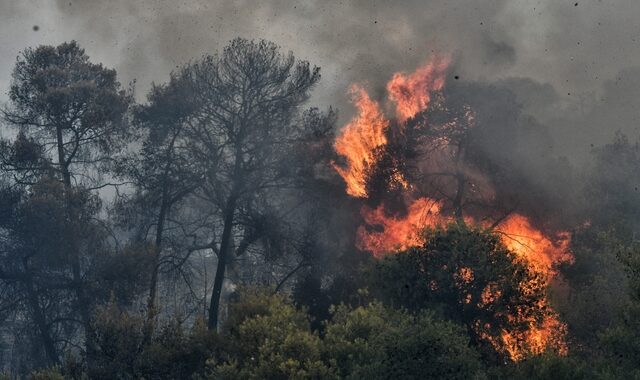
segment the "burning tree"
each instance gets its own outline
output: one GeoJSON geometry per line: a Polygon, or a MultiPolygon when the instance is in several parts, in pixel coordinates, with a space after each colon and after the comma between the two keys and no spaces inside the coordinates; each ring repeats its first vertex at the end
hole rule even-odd
{"type": "MultiPolygon", "coordinates": [[[[530,218],[517,212],[518,199],[498,196],[496,174],[508,172],[478,146],[483,131],[477,124],[477,115],[465,101],[447,99],[443,90],[448,59],[436,59],[410,74],[396,73],[387,86],[390,101],[395,102],[396,120],[387,119],[377,102],[371,100],[362,88],[354,87],[354,102],[359,112],[336,139],[335,151],[344,158],[343,164],[335,164],[336,169],[347,185],[347,194],[367,200],[361,211],[364,223],[358,230],[357,247],[380,257],[395,252],[408,250],[407,257],[426,257],[411,264],[420,267],[427,283],[446,273],[450,292],[457,292],[455,276],[471,276],[477,269],[458,267],[452,272],[451,260],[460,265],[460,257],[456,258],[455,250],[439,246],[431,247],[433,237],[419,231],[455,222],[458,228],[474,225],[496,232],[485,242],[476,242],[485,248],[473,250],[481,257],[490,253],[493,259],[484,261],[506,283],[502,284],[503,309],[491,314],[490,320],[461,318],[474,330],[478,340],[490,343],[498,352],[518,361],[529,353],[539,353],[550,347],[562,353],[566,350],[562,339],[564,328],[546,301],[546,287],[557,273],[555,268],[559,263],[572,261],[572,257],[568,250],[569,234],[565,232],[547,233],[537,228],[530,218]],[[550,336],[551,328],[560,332],[556,335],[550,336]],[[430,254],[432,250],[446,257],[430,254]]],[[[468,302],[478,305],[483,292],[493,292],[488,278],[475,295],[467,292],[458,302],[468,302]]]]}
{"type": "Polygon", "coordinates": [[[565,329],[555,313],[549,306],[546,299],[547,278],[544,274],[531,268],[526,261],[510,250],[502,243],[500,235],[462,224],[451,224],[447,228],[437,227],[423,232],[424,243],[393,255],[386,256],[375,265],[373,277],[377,279],[374,285],[383,298],[409,310],[433,309],[442,312],[446,317],[466,325],[476,344],[484,347],[489,356],[496,354],[502,359],[519,360],[530,354],[540,354],[550,347],[562,354],[566,353],[566,345],[563,340],[565,329]]]}

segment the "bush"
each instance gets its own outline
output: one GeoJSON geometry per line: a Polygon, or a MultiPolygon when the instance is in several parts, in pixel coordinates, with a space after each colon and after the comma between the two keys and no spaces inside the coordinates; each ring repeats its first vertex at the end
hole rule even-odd
{"type": "Polygon", "coordinates": [[[474,343],[480,347],[485,357],[495,362],[501,362],[520,359],[548,348],[564,349],[564,326],[557,321],[556,315],[546,302],[547,288],[546,275],[535,271],[504,246],[499,235],[462,224],[452,224],[445,228],[424,231],[424,245],[389,256],[375,262],[370,274],[370,286],[372,294],[393,307],[402,308],[415,312],[426,309],[434,311],[445,318],[466,326],[474,343]],[[530,331],[543,331],[544,340],[532,339],[532,345],[528,338],[530,331]]]}
{"type": "Polygon", "coordinates": [[[190,331],[185,329],[174,321],[162,326],[148,344],[144,344],[143,339],[144,319],[118,310],[115,305],[111,305],[97,312],[95,320],[96,342],[97,349],[93,356],[88,375],[92,379],[187,379],[197,374],[203,374],[206,362],[209,358],[216,357],[221,343],[216,333],[208,331],[202,321],[197,321],[190,331]]]}
{"type": "Polygon", "coordinates": [[[210,359],[208,363],[208,379],[330,379],[335,377],[322,360],[322,347],[320,337],[311,331],[309,318],[305,311],[298,310],[281,296],[271,294],[269,290],[245,289],[241,294],[238,300],[231,305],[230,317],[223,327],[222,333],[228,344],[221,360],[210,359]]]}
{"type": "Polygon", "coordinates": [[[465,333],[464,329],[449,322],[436,320],[431,314],[421,313],[415,316],[405,312],[387,308],[377,302],[365,307],[359,307],[352,310],[344,306],[336,307],[333,319],[326,327],[326,335],[323,343],[326,359],[342,379],[470,379],[483,377],[482,367],[478,353],[469,346],[469,340],[465,333]]]}
{"type": "Polygon", "coordinates": [[[503,368],[495,368],[491,377],[507,380],[546,380],[550,379],[561,380],[583,380],[599,378],[604,379],[607,377],[595,377],[595,374],[590,371],[585,364],[575,358],[559,356],[550,352],[545,353],[545,354],[528,358],[517,363],[513,363],[503,368]]]}

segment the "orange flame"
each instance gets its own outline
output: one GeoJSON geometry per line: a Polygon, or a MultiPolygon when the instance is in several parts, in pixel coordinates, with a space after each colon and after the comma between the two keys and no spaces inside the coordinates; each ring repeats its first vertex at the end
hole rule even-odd
{"type": "MultiPolygon", "coordinates": [[[[380,229],[371,231],[362,225],[358,228],[357,247],[362,250],[368,251],[378,258],[388,254],[419,246],[424,242],[419,232],[426,227],[434,227],[454,221],[454,218],[440,214],[441,203],[427,198],[420,198],[410,205],[406,216],[402,218],[385,215],[383,204],[374,210],[364,207],[362,212],[365,223],[380,229]]],[[[558,263],[571,262],[573,258],[568,249],[570,238],[568,232],[561,232],[554,241],[532,225],[528,218],[519,214],[513,214],[500,224],[496,232],[500,233],[503,244],[528,266],[532,271],[543,275],[539,282],[520,284],[521,291],[525,294],[544,288],[556,273],[554,268],[558,263]]],[[[552,346],[561,355],[567,354],[567,346],[565,341],[566,327],[543,299],[537,308],[549,311],[542,322],[531,319],[525,312],[517,310],[508,318],[529,327],[523,332],[502,330],[499,337],[492,336],[477,329],[481,337],[488,342],[499,352],[504,352],[514,361],[522,360],[527,354],[540,354],[552,346]]],[[[502,296],[499,290],[488,285],[483,291],[478,306],[482,307],[498,300],[502,296]]],[[[458,276],[461,281],[469,281],[474,274],[463,267],[458,276]]],[[[487,223],[476,223],[472,218],[465,218],[466,223],[483,225],[487,223]]]]}
{"type": "Polygon", "coordinates": [[[387,90],[389,94],[389,98],[396,103],[396,114],[400,121],[404,121],[414,116],[419,112],[427,108],[431,99],[430,94],[434,91],[438,91],[443,88],[445,81],[445,72],[450,62],[448,58],[437,58],[430,61],[411,74],[399,73],[395,73],[392,78],[387,84],[387,90]]]}
{"type": "Polygon", "coordinates": [[[382,231],[369,231],[363,226],[359,226],[356,245],[359,250],[371,252],[375,257],[380,257],[387,253],[401,250],[420,245],[422,241],[420,234],[421,229],[427,226],[441,224],[447,221],[440,214],[441,204],[428,198],[420,198],[409,206],[406,217],[400,218],[386,216],[383,205],[373,210],[365,206],[362,210],[362,215],[367,225],[381,227],[382,231]]]}
{"type": "MultiPolygon", "coordinates": [[[[422,229],[446,224],[455,221],[453,217],[440,214],[442,203],[428,198],[418,198],[408,208],[407,215],[402,218],[385,215],[384,204],[373,210],[365,206],[362,211],[363,218],[367,225],[380,227],[380,231],[370,231],[362,225],[358,230],[357,248],[370,252],[377,257],[416,246],[422,243],[419,235],[422,229]]],[[[569,251],[570,235],[567,231],[558,233],[557,238],[553,240],[532,225],[528,218],[519,214],[512,214],[497,226],[496,232],[501,234],[503,244],[520,258],[526,261],[536,272],[547,273],[549,278],[556,274],[555,268],[559,263],[572,262],[573,258],[569,251]]],[[[465,221],[470,224],[479,224],[488,227],[487,223],[479,223],[466,216],[465,221]]]]}
{"type": "Polygon", "coordinates": [[[558,315],[554,312],[550,312],[540,324],[535,321],[528,321],[528,329],[522,333],[516,333],[503,330],[500,336],[501,342],[491,342],[497,350],[504,350],[513,361],[519,361],[525,358],[527,354],[539,355],[545,352],[549,347],[553,347],[559,354],[564,356],[568,354],[568,348],[565,339],[567,328],[566,324],[560,322],[558,315]]]}
{"type": "Polygon", "coordinates": [[[553,240],[532,226],[528,218],[518,214],[513,214],[498,225],[497,231],[503,235],[502,240],[506,247],[525,260],[539,272],[547,273],[551,276],[556,274],[554,267],[558,264],[565,262],[572,262],[573,258],[569,252],[570,236],[569,232],[560,232],[554,242],[553,240]]]}
{"type": "Polygon", "coordinates": [[[357,116],[348,124],[344,128],[341,135],[337,138],[334,144],[335,151],[346,159],[347,163],[346,169],[335,164],[333,166],[346,182],[348,194],[355,197],[367,197],[366,185],[367,179],[367,169],[376,163],[377,159],[374,153],[376,148],[387,144],[385,132],[389,125],[388,121],[381,112],[377,103],[371,99],[363,88],[355,85],[351,87],[352,99],[358,110],[357,116]]]}
{"type": "MultiPolygon", "coordinates": [[[[390,124],[377,103],[370,98],[364,89],[355,85],[350,90],[359,113],[344,128],[334,145],[335,151],[345,158],[346,166],[333,165],[346,183],[348,195],[367,199],[367,182],[370,171],[378,162],[380,149],[388,143],[386,133],[390,124]]],[[[454,221],[453,217],[441,213],[443,203],[429,198],[420,198],[410,203],[405,216],[391,216],[386,214],[384,204],[374,209],[364,206],[361,211],[365,225],[358,227],[356,243],[358,249],[370,252],[376,257],[421,245],[424,240],[420,233],[426,227],[433,227],[454,221]]],[[[573,261],[569,250],[570,236],[568,232],[561,232],[552,238],[534,227],[528,218],[519,214],[513,214],[500,223],[496,228],[504,245],[529,267],[532,272],[541,274],[540,279],[520,284],[521,292],[531,294],[546,288],[549,282],[556,274],[555,267],[560,263],[573,261]]],[[[505,353],[514,361],[522,360],[527,354],[539,354],[551,347],[561,354],[568,353],[565,340],[566,328],[544,298],[530,306],[547,311],[542,321],[530,320],[530,313],[518,308],[507,318],[518,325],[527,327],[526,331],[508,331],[503,329],[498,336],[487,334],[491,326],[474,326],[477,332],[499,352],[505,353]]],[[[428,107],[432,92],[443,89],[445,73],[450,60],[441,58],[430,61],[410,74],[396,73],[387,84],[388,97],[396,103],[396,115],[402,123],[428,107]]],[[[488,284],[476,304],[481,307],[497,301],[503,296],[495,284],[488,284]]],[[[469,268],[463,268],[457,275],[457,282],[473,281],[473,271],[469,268]]],[[[410,188],[408,182],[400,173],[396,173],[400,178],[391,178],[392,182],[400,183],[405,190],[410,188]]],[[[466,217],[464,222],[489,227],[487,223],[466,217]]],[[[472,302],[469,293],[464,302],[472,302]]]]}

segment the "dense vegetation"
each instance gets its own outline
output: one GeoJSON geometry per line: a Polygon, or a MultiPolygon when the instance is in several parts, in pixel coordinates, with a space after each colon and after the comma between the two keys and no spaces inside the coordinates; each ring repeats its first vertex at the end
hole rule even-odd
{"type": "MultiPolygon", "coordinates": [[[[206,56],[176,69],[165,84],[153,85],[145,102],[136,103],[134,88],[123,89],[114,71],[92,62],[76,42],[26,49],[16,62],[7,105],[2,108],[3,138],[0,142],[0,303],[2,363],[7,378],[56,379],[552,379],[597,379],[640,378],[640,247],[635,237],[640,228],[640,197],[637,182],[640,175],[640,147],[621,135],[609,145],[595,148],[588,167],[572,169],[556,164],[576,195],[565,203],[570,209],[554,223],[571,226],[574,262],[558,268],[562,282],[552,287],[525,266],[491,228],[471,227],[461,216],[448,225],[423,230],[421,245],[378,259],[357,250],[354,243],[359,213],[332,167],[335,157],[332,147],[337,117],[333,109],[304,108],[320,76],[320,69],[283,52],[271,42],[236,39],[217,55],[206,56]],[[517,334],[550,316],[551,308],[536,306],[548,294],[567,331],[567,350],[532,353],[517,361],[491,342],[504,328],[517,334]],[[484,294],[487,288],[505,296],[495,302],[484,294]],[[523,291],[522,282],[539,284],[523,291]]],[[[559,200],[535,195],[548,209],[559,200]]],[[[502,170],[501,181],[515,188],[517,180],[506,180],[502,170]]]]}

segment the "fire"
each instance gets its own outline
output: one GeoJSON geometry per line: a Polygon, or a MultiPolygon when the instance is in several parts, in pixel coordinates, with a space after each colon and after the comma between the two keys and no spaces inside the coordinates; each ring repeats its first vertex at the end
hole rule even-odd
{"type": "Polygon", "coordinates": [[[347,165],[346,169],[334,163],[334,167],[344,180],[347,186],[347,194],[356,197],[367,197],[367,170],[377,162],[375,154],[375,149],[388,143],[385,133],[390,124],[381,112],[377,103],[371,99],[363,88],[355,85],[351,87],[352,100],[358,110],[357,116],[348,124],[344,128],[341,135],[336,140],[334,146],[335,151],[346,159],[347,165]]]}
{"type": "MultiPolygon", "coordinates": [[[[357,115],[344,127],[341,134],[336,140],[334,146],[335,151],[346,160],[346,168],[334,163],[334,167],[344,180],[347,186],[347,193],[353,197],[367,198],[367,170],[377,163],[376,149],[387,144],[386,133],[389,127],[389,121],[383,114],[378,103],[372,100],[364,89],[357,85],[352,85],[351,90],[352,100],[358,111],[357,115]]],[[[390,99],[396,103],[396,112],[398,119],[402,122],[414,116],[429,105],[432,91],[438,91],[443,88],[445,81],[445,73],[450,61],[444,58],[438,58],[427,63],[410,74],[396,73],[387,84],[390,99]]],[[[409,185],[400,173],[394,173],[390,181],[406,189],[409,185]]]]}
{"type": "MultiPolygon", "coordinates": [[[[365,224],[358,228],[356,243],[357,249],[370,252],[377,258],[424,244],[424,228],[462,221],[445,210],[445,202],[427,197],[416,198],[407,190],[415,190],[401,172],[392,172],[389,183],[398,185],[405,191],[406,211],[403,215],[388,214],[383,201],[376,209],[364,205],[361,212],[365,224]]],[[[359,112],[344,128],[334,145],[335,151],[344,158],[346,165],[332,164],[346,184],[346,190],[349,195],[360,198],[368,198],[367,185],[372,168],[379,164],[381,152],[388,144],[390,122],[382,112],[377,102],[371,100],[364,88],[354,85],[351,89],[353,102],[359,112]]],[[[519,292],[524,295],[544,293],[556,274],[557,264],[573,261],[569,251],[570,235],[566,231],[551,236],[535,227],[527,216],[514,213],[497,225],[492,231],[499,234],[502,242],[534,274],[533,279],[519,284],[519,292]]],[[[515,362],[530,354],[539,354],[551,347],[561,354],[566,354],[567,349],[565,341],[566,327],[547,303],[546,298],[538,299],[534,305],[517,305],[506,319],[511,322],[511,326],[526,326],[524,330],[520,328],[510,331],[503,329],[497,335],[489,332],[491,327],[478,321],[473,327],[481,338],[493,346],[497,352],[504,353],[515,362]],[[532,307],[544,313],[542,321],[533,317],[524,307],[532,307]]],[[[406,121],[428,107],[434,91],[442,91],[449,60],[441,58],[432,60],[412,73],[396,73],[387,84],[388,98],[396,104],[396,115],[400,122],[406,121]]],[[[469,293],[463,301],[466,305],[474,302],[480,309],[499,302],[503,296],[496,284],[488,284],[475,301],[469,293]]],[[[464,267],[451,279],[458,284],[466,284],[474,280],[473,269],[464,267]]],[[[490,222],[465,216],[463,222],[489,228],[490,222]]],[[[434,167],[440,166],[437,153],[432,153],[429,159],[434,167]]],[[[450,127],[455,129],[457,121],[452,119],[450,127]]],[[[466,109],[464,113],[473,116],[472,110],[466,109]]],[[[481,179],[475,178],[477,183],[489,183],[481,179]]],[[[433,146],[447,144],[446,139],[433,146]]],[[[448,151],[442,157],[453,157],[448,151]]],[[[431,288],[437,289],[435,282],[431,288]]]]}
{"type": "MultiPolygon", "coordinates": [[[[379,226],[379,230],[371,231],[363,226],[358,229],[357,247],[362,250],[370,252],[376,257],[417,246],[421,244],[420,232],[427,227],[434,227],[447,224],[455,221],[453,217],[441,214],[442,202],[427,198],[419,198],[408,207],[407,215],[403,217],[386,216],[384,203],[375,209],[363,207],[362,216],[367,226],[379,226]]],[[[556,273],[554,268],[559,264],[566,262],[572,262],[573,258],[569,251],[570,237],[568,232],[560,232],[554,240],[533,226],[527,217],[519,214],[512,214],[497,226],[495,231],[501,235],[503,244],[536,271],[547,274],[550,279],[556,273]]],[[[488,228],[487,223],[478,222],[467,216],[464,221],[469,224],[484,225],[488,228]]]]}
{"type": "Polygon", "coordinates": [[[567,328],[565,324],[560,321],[558,315],[554,312],[550,312],[540,324],[535,321],[525,321],[528,325],[528,329],[522,333],[518,333],[502,330],[500,337],[501,342],[493,341],[492,344],[498,349],[505,350],[513,361],[519,361],[525,358],[525,353],[539,355],[545,352],[547,348],[552,347],[561,355],[568,355],[568,350],[565,338],[567,328]]]}
{"type": "Polygon", "coordinates": [[[556,274],[554,269],[556,265],[565,262],[572,262],[573,258],[569,252],[570,236],[568,232],[560,232],[554,242],[553,240],[532,226],[528,218],[518,214],[513,214],[498,225],[497,230],[503,236],[502,241],[508,249],[514,252],[520,257],[524,259],[539,272],[547,273],[551,276],[556,274]]]}
{"type": "Polygon", "coordinates": [[[480,299],[478,306],[482,308],[486,306],[499,300],[503,293],[498,288],[496,283],[490,283],[486,285],[481,294],[480,299]]]}
{"type": "Polygon", "coordinates": [[[362,215],[367,226],[380,226],[382,231],[370,231],[364,226],[359,226],[356,245],[359,250],[371,252],[375,257],[380,257],[387,253],[401,250],[420,245],[422,241],[420,233],[424,226],[430,226],[444,223],[445,219],[440,214],[441,204],[428,198],[420,198],[409,206],[406,217],[400,217],[387,216],[383,204],[374,210],[365,206],[362,211],[362,215]]]}
{"type": "MultiPolygon", "coordinates": [[[[380,257],[424,244],[421,232],[425,227],[434,227],[454,222],[454,218],[441,214],[441,203],[427,198],[420,198],[410,205],[406,216],[401,218],[386,215],[383,205],[373,210],[365,207],[362,212],[365,223],[369,226],[379,227],[379,231],[360,226],[358,230],[357,247],[362,250],[371,252],[375,257],[380,257]]],[[[527,217],[517,214],[513,214],[499,225],[495,231],[500,234],[502,243],[528,266],[531,271],[541,275],[539,280],[519,284],[522,294],[533,294],[541,289],[545,289],[555,274],[555,265],[564,262],[571,262],[572,257],[568,250],[570,241],[569,234],[565,232],[560,233],[555,241],[533,226],[527,217]]],[[[514,361],[522,360],[528,354],[541,354],[551,346],[561,355],[567,354],[567,346],[564,337],[566,333],[566,325],[561,322],[558,316],[543,299],[540,304],[532,305],[541,310],[549,310],[541,322],[534,319],[518,307],[508,318],[514,324],[527,326],[526,331],[512,331],[502,330],[499,336],[494,336],[482,331],[478,330],[479,335],[493,346],[496,351],[505,353],[514,361]]],[[[483,308],[490,304],[498,301],[503,294],[490,283],[483,291],[478,302],[478,307],[483,308]]],[[[473,280],[473,273],[470,268],[461,268],[454,281],[466,283],[473,280]]],[[[465,218],[467,224],[485,225],[470,218],[465,218]]],[[[467,295],[466,304],[471,302],[470,295],[467,295]]]]}
{"type": "Polygon", "coordinates": [[[439,91],[444,87],[446,70],[449,65],[449,59],[445,58],[437,58],[428,62],[411,74],[399,73],[395,73],[392,78],[387,84],[387,90],[389,94],[389,98],[396,103],[396,114],[400,121],[405,121],[414,116],[419,112],[427,108],[431,99],[430,94],[434,91],[439,91]]]}
{"type": "Polygon", "coordinates": [[[494,347],[499,352],[504,352],[514,361],[519,361],[525,359],[527,354],[539,355],[543,353],[551,346],[560,354],[564,356],[568,354],[568,349],[564,338],[567,332],[566,325],[560,322],[556,314],[552,313],[539,324],[534,322],[529,323],[527,331],[516,333],[504,330],[497,337],[484,332],[490,330],[490,325],[481,326],[479,323],[474,326],[475,330],[480,332],[480,336],[494,347]]]}

